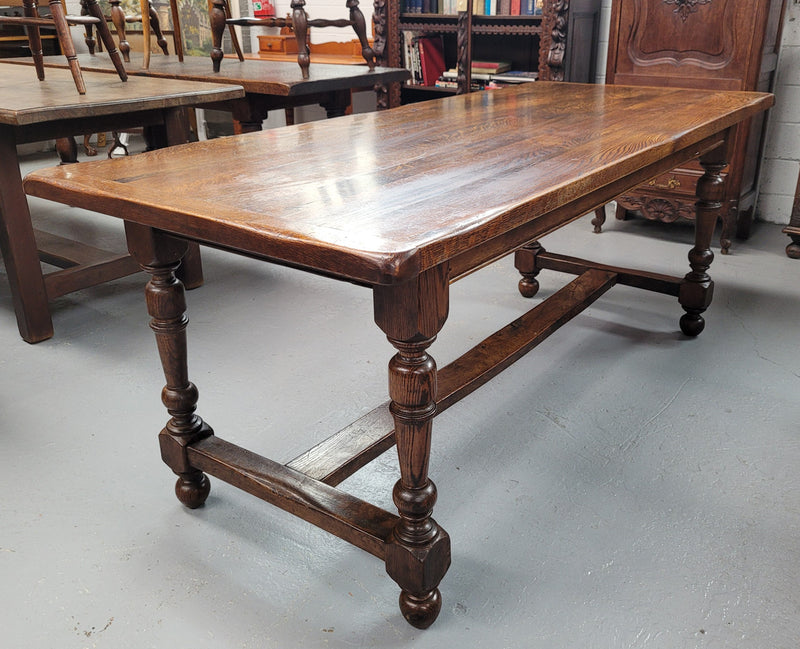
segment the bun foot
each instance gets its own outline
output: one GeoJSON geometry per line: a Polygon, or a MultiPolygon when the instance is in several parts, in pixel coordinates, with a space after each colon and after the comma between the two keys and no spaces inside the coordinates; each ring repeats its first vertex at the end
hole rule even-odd
{"type": "Polygon", "coordinates": [[[700,334],[704,330],[705,324],[705,320],[701,315],[697,314],[685,313],[680,319],[680,328],[685,335],[694,337],[700,334]]]}
{"type": "Polygon", "coordinates": [[[175,486],[175,493],[180,502],[190,509],[194,509],[203,505],[207,498],[210,492],[210,483],[206,475],[199,471],[195,473],[181,475],[178,479],[175,486]]]}
{"type": "Polygon", "coordinates": [[[528,278],[524,277],[518,282],[518,287],[521,295],[526,298],[533,298],[537,293],[540,286],[539,281],[532,277],[528,278]]]}
{"type": "Polygon", "coordinates": [[[416,628],[421,629],[426,629],[436,620],[441,609],[442,603],[440,591],[435,589],[423,597],[419,598],[405,591],[401,591],[399,601],[400,609],[407,622],[416,628]]]}

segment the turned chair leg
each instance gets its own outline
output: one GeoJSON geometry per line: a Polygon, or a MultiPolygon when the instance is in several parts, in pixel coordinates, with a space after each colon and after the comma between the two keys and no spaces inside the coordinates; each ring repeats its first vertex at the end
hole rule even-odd
{"type": "Polygon", "coordinates": [[[97,1],[98,0],[81,0],[81,3],[88,15],[98,18],[97,29],[98,34],[115,68],[120,79],[123,81],[127,81],[127,74],[122,59],[112,36],[104,15],[97,1]]]}
{"type": "MultiPolygon", "coordinates": [[[[25,28],[29,44],[33,58],[37,76],[40,81],[45,78],[40,30],[37,25],[26,25],[25,28]]],[[[35,0],[23,0],[23,9],[25,17],[34,18],[38,17],[38,13],[35,0]]]]}
{"type": "MultiPolygon", "coordinates": [[[[86,89],[79,64],[77,60],[77,55],[66,18],[61,0],[50,0],[49,4],[51,13],[55,26],[59,43],[66,58],[74,81],[79,94],[86,94],[86,89]]],[[[41,56],[41,48],[39,48],[39,53],[41,56]]],[[[98,24],[98,32],[100,28],[98,24]]]]}

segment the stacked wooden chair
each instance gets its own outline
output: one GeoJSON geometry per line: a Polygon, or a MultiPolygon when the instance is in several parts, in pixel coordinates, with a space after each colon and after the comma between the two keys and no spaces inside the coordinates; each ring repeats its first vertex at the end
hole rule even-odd
{"type": "Polygon", "coordinates": [[[40,16],[38,0],[3,0],[9,6],[23,6],[23,16],[0,16],[0,24],[12,24],[21,25],[25,28],[37,75],[40,80],[44,80],[45,76],[40,28],[51,28],[55,29],[61,51],[65,55],[77,89],[80,94],[86,94],[86,89],[70,30],[70,25],[95,25],[121,80],[126,81],[127,75],[121,58],[101,10],[96,0],[81,0],[82,10],[86,15],[76,16],[67,15],[61,0],[49,0],[50,16],[40,16]]]}
{"type": "Polygon", "coordinates": [[[292,12],[291,17],[281,18],[266,18],[256,17],[232,18],[228,0],[212,0],[211,13],[212,47],[211,55],[214,71],[219,72],[223,56],[222,39],[226,25],[230,28],[233,47],[240,61],[245,60],[232,26],[291,27],[297,43],[298,63],[301,69],[303,79],[308,79],[310,59],[307,36],[309,27],[352,27],[361,43],[362,55],[372,71],[376,62],[375,54],[369,43],[366,32],[366,21],[360,9],[358,0],[347,0],[346,6],[349,10],[349,19],[309,19],[305,9],[305,0],[292,0],[291,4],[292,12]]]}
{"type": "MultiPolygon", "coordinates": [[[[110,15],[106,18],[113,23],[119,40],[119,48],[125,62],[130,62],[130,45],[127,40],[126,23],[142,23],[143,41],[143,68],[149,68],[151,31],[155,34],[157,44],[165,55],[169,53],[167,40],[163,36],[157,12],[149,0],[141,0],[141,15],[126,15],[121,7],[121,0],[109,0],[110,8],[110,15]]],[[[178,60],[182,62],[184,57],[182,43],[182,37],[177,0],[170,0],[170,11],[173,27],[173,43],[178,60]]],[[[92,31],[92,25],[86,25],[86,43],[90,52],[94,53],[96,44],[92,31]]]]}

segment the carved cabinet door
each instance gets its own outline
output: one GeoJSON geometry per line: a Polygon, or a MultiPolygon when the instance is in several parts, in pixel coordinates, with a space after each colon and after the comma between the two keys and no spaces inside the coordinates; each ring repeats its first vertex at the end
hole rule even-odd
{"type": "MultiPolygon", "coordinates": [[[[606,83],[734,90],[771,90],[777,60],[777,46],[785,0],[613,0],[611,16],[606,83]]],[[[723,236],[722,249],[726,253],[734,228],[740,237],[747,237],[754,204],[758,169],[763,139],[763,115],[738,127],[728,154],[726,231],[723,236]]],[[[642,191],[621,198],[620,204],[627,208],[640,210],[647,217],[667,221],[693,214],[694,184],[701,170],[689,167],[666,174],[637,189],[642,191]]]]}

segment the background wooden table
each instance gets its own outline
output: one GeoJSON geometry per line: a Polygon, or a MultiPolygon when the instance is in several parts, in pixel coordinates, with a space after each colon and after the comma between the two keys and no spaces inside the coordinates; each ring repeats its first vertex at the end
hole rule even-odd
{"type": "Polygon", "coordinates": [[[138,271],[138,266],[126,255],[115,255],[40,232],[35,234],[23,188],[16,145],[100,131],[139,127],[166,127],[164,145],[186,142],[188,133],[184,109],[217,101],[231,100],[244,96],[239,86],[179,81],[167,83],[156,79],[134,78],[122,83],[115,75],[86,72],[87,94],[79,96],[67,68],[49,70],[46,80],[39,82],[32,67],[0,63],[0,243],[9,280],[20,334],[28,342],[33,343],[52,337],[53,329],[48,302],[58,296],[138,271]],[[63,269],[43,276],[40,259],[63,269]]]}
{"type": "MultiPolygon", "coordinates": [[[[303,80],[297,62],[224,59],[219,73],[214,73],[210,57],[185,57],[183,63],[171,56],[153,56],[148,69],[141,68],[141,56],[131,53],[131,62],[125,66],[130,75],[175,80],[187,80],[211,83],[234,84],[244,87],[245,97],[237,99],[221,101],[208,107],[231,112],[235,120],[240,123],[242,132],[258,131],[270,110],[288,109],[306,105],[321,105],[330,117],[343,115],[351,102],[351,91],[403,81],[409,77],[409,71],[401,68],[377,68],[371,73],[366,66],[315,64],[310,69],[310,79],[303,80]]],[[[113,68],[103,55],[80,54],[78,59],[82,69],[99,72],[112,72],[113,68]]],[[[45,57],[45,66],[66,67],[63,57],[45,57]]],[[[31,65],[30,59],[21,58],[11,60],[18,64],[31,65]]]]}

